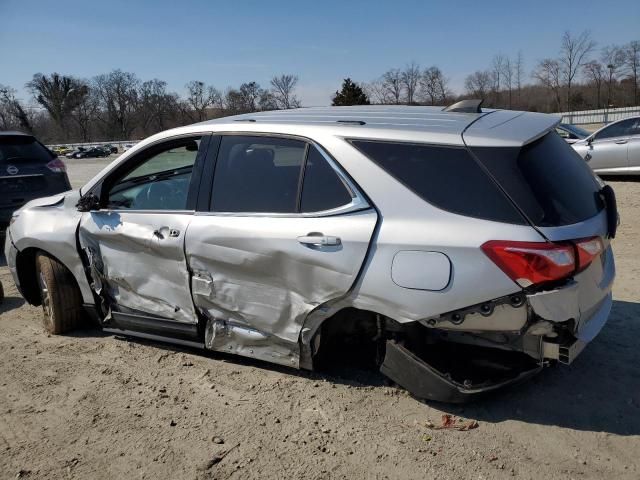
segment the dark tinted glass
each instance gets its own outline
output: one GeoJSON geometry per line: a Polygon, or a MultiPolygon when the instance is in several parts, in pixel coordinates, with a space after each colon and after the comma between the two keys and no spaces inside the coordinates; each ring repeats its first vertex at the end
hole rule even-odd
{"type": "Polygon", "coordinates": [[[256,136],[227,136],[222,139],[215,170],[211,206],[212,211],[223,212],[258,212],[291,213],[296,212],[298,189],[302,165],[304,161],[306,144],[302,141],[256,136]]]}
{"type": "Polygon", "coordinates": [[[314,147],[310,147],[305,168],[303,187],[301,201],[301,212],[318,212],[333,209],[342,206],[351,202],[352,197],[349,191],[340,178],[318,150],[314,147]]]}
{"type": "Polygon", "coordinates": [[[621,121],[607,127],[595,136],[595,139],[599,140],[603,139],[629,135],[632,128],[635,123],[635,119],[630,119],[628,120],[621,121]]]}
{"type": "Polygon", "coordinates": [[[52,158],[52,154],[41,144],[33,137],[29,136],[15,135],[0,135],[0,164],[26,162],[49,162],[52,158]]]}
{"type": "Polygon", "coordinates": [[[439,208],[463,215],[509,223],[524,224],[524,220],[507,198],[464,148],[353,140],[352,144],[423,199],[439,208]]]}
{"type": "Polygon", "coordinates": [[[582,158],[561,138],[554,132],[522,148],[472,148],[474,152],[499,183],[536,226],[555,226],[566,225],[583,221],[597,214],[603,207],[598,193],[599,187],[593,174],[582,158]]]}

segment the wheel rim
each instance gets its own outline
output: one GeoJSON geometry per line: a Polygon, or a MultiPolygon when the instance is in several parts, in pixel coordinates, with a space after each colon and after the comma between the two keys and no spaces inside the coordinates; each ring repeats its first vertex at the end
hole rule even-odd
{"type": "Polygon", "coordinates": [[[43,312],[44,312],[45,321],[49,326],[53,325],[53,310],[51,307],[51,298],[49,290],[43,273],[40,272],[39,280],[41,293],[43,312]]]}

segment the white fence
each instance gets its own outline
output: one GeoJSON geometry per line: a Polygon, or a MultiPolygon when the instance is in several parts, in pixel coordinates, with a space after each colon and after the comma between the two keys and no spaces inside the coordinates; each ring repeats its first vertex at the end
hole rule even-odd
{"type": "Polygon", "coordinates": [[[606,124],[615,121],[635,116],[640,116],[640,106],[636,106],[634,107],[629,107],[605,109],[567,112],[560,113],[562,116],[562,122],[565,123],[577,125],[594,124],[606,124]]]}

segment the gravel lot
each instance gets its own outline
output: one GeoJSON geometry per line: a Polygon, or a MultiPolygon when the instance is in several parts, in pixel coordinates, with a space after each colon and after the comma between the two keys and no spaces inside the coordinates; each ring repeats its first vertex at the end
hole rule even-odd
{"type": "MultiPolygon", "coordinates": [[[[529,382],[480,403],[459,407],[419,402],[373,373],[344,371],[329,375],[310,374],[234,357],[121,338],[90,330],[68,336],[48,336],[40,326],[40,309],[28,306],[18,295],[0,258],[0,273],[8,298],[0,308],[0,478],[190,478],[348,478],[452,478],[609,478],[640,479],[640,182],[609,178],[618,195],[622,224],[614,244],[618,269],[613,312],[605,329],[572,366],[551,368],[529,382]],[[444,413],[479,421],[479,427],[469,431],[431,430],[428,423],[439,424],[444,413]]],[[[106,163],[104,159],[67,161],[74,186],[82,184],[106,163]]]]}

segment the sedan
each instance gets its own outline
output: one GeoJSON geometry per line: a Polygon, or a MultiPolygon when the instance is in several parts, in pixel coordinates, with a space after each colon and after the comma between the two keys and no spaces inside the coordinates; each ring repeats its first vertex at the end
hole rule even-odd
{"type": "Polygon", "coordinates": [[[571,145],[596,173],[603,174],[640,175],[640,117],[634,117],[618,121],[605,126],[586,138],[575,142],[571,145]]]}

